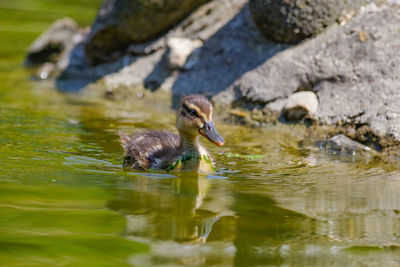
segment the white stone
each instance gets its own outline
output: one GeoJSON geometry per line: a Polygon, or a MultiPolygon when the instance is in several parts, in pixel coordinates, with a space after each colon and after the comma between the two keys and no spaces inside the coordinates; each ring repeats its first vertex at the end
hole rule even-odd
{"type": "Polygon", "coordinates": [[[315,93],[311,91],[304,91],[298,92],[290,95],[284,108],[284,112],[286,120],[297,120],[301,119],[307,115],[314,116],[317,111],[319,103],[318,99],[315,93]]]}
{"type": "Polygon", "coordinates": [[[197,39],[193,40],[187,38],[177,37],[173,37],[168,39],[167,44],[168,51],[167,52],[167,57],[168,67],[171,69],[182,69],[189,68],[194,65],[193,60],[190,65],[185,66],[189,57],[192,53],[195,50],[203,45],[202,41],[197,39]]]}

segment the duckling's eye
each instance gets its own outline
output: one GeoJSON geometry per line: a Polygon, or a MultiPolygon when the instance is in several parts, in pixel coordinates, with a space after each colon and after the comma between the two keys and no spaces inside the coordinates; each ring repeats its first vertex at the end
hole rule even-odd
{"type": "Polygon", "coordinates": [[[197,114],[195,110],[189,110],[190,114],[190,115],[195,116],[197,116],[197,114]]]}
{"type": "Polygon", "coordinates": [[[197,112],[195,110],[191,109],[184,104],[183,103],[183,107],[185,111],[185,113],[187,113],[189,115],[195,117],[193,116],[197,116],[197,112]]]}

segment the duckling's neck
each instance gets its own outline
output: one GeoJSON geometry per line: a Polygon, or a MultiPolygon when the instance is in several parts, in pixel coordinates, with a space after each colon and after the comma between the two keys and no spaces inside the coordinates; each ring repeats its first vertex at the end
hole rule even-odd
{"type": "Polygon", "coordinates": [[[197,170],[201,171],[208,172],[212,171],[213,167],[208,154],[206,150],[200,145],[199,140],[199,135],[194,136],[185,134],[180,132],[181,139],[180,148],[180,154],[179,156],[182,161],[184,169],[188,169],[197,170]]]}
{"type": "Polygon", "coordinates": [[[180,132],[181,142],[180,146],[181,148],[181,152],[184,153],[188,152],[192,152],[196,154],[201,154],[199,153],[200,151],[199,136],[197,135],[190,135],[183,132],[180,132]]]}

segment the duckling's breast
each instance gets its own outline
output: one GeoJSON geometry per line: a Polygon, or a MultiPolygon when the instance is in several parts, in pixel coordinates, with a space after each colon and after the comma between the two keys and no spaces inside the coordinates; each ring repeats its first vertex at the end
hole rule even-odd
{"type": "Polygon", "coordinates": [[[203,173],[213,173],[215,169],[213,165],[212,161],[209,155],[205,149],[199,146],[199,152],[188,152],[181,155],[174,160],[166,170],[186,170],[197,171],[203,173]]]}

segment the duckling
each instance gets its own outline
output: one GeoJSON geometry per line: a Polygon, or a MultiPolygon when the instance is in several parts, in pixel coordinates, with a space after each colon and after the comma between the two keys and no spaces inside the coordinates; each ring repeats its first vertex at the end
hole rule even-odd
{"type": "Polygon", "coordinates": [[[134,169],[163,169],[167,170],[178,169],[202,169],[202,162],[206,162],[209,167],[211,163],[209,155],[205,148],[200,145],[198,136],[202,135],[210,141],[218,146],[222,146],[225,142],[223,138],[217,131],[213,122],[212,116],[213,110],[211,103],[207,98],[201,95],[190,95],[183,98],[177,111],[176,125],[179,133],[179,135],[166,131],[160,131],[138,132],[130,136],[126,134],[120,133],[120,140],[125,153],[123,164],[124,167],[131,167],[134,169]]]}

